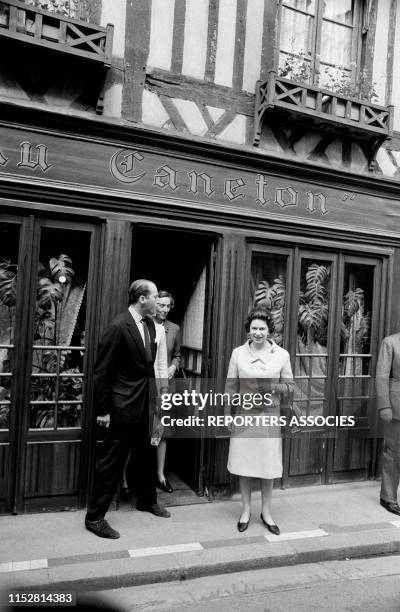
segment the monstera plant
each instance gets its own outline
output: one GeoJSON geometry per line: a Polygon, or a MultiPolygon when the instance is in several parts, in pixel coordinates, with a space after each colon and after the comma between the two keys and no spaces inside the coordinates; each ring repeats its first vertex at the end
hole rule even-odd
{"type": "Polygon", "coordinates": [[[285,286],[285,280],[283,275],[279,275],[273,282],[271,285],[265,280],[260,281],[257,286],[255,291],[253,307],[261,306],[266,309],[273,323],[273,329],[271,330],[271,334],[274,340],[278,345],[282,346],[283,340],[284,318],[284,310],[286,293],[285,286]]]}
{"type": "MultiPolygon", "coordinates": [[[[70,368],[65,368],[68,350],[61,351],[59,358],[59,364],[57,364],[57,352],[52,347],[63,345],[64,341],[62,337],[62,324],[66,316],[66,309],[71,290],[71,285],[75,275],[70,256],[61,253],[58,258],[52,257],[46,266],[40,263],[39,267],[36,302],[34,344],[49,346],[48,350],[38,348],[33,350],[33,372],[55,374],[61,368],[64,375],[78,373],[78,369],[70,368]]],[[[56,377],[34,377],[32,378],[31,397],[34,401],[56,401],[56,377]]],[[[58,389],[58,402],[82,399],[82,383],[81,378],[63,378],[59,378],[58,389]]],[[[36,404],[31,416],[31,426],[37,428],[54,427],[54,408],[44,407],[36,404]]],[[[77,421],[77,404],[59,406],[58,425],[62,427],[71,426],[77,421]]]]}

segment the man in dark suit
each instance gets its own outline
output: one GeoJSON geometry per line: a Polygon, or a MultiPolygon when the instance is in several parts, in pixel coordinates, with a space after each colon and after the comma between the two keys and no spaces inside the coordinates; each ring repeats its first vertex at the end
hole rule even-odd
{"type": "Polygon", "coordinates": [[[382,477],[380,497],[380,504],[390,512],[400,516],[400,509],[397,498],[400,475],[400,333],[396,333],[383,339],[377,362],[376,377],[377,400],[379,413],[384,425],[384,442],[382,458],[382,477]]]}
{"type": "Polygon", "coordinates": [[[104,332],[99,348],[94,373],[94,399],[97,412],[97,423],[107,429],[100,459],[96,472],[94,486],[85,521],[86,528],[101,537],[114,539],[120,537],[118,532],[113,529],[104,518],[120,480],[129,452],[133,447],[138,467],[137,496],[137,510],[150,512],[158,517],[170,517],[169,513],[157,503],[153,472],[153,448],[150,444],[149,423],[152,418],[156,397],[156,389],[154,381],[154,361],[156,353],[155,328],[152,316],[156,310],[157,288],[151,281],[142,279],[133,282],[129,290],[129,309],[115,318],[104,332]]]}

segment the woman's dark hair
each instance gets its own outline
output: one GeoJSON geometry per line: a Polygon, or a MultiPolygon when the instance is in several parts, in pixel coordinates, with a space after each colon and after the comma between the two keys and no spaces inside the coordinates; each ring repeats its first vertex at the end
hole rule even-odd
{"type": "Polygon", "coordinates": [[[253,320],[257,319],[263,321],[267,324],[269,331],[272,331],[272,327],[273,327],[271,318],[269,314],[265,308],[257,307],[252,309],[249,313],[245,326],[246,331],[249,332],[250,326],[253,320]]]}
{"type": "Polygon", "coordinates": [[[170,298],[170,310],[172,310],[175,306],[174,298],[173,297],[168,291],[162,290],[158,292],[158,298],[170,298]]]}

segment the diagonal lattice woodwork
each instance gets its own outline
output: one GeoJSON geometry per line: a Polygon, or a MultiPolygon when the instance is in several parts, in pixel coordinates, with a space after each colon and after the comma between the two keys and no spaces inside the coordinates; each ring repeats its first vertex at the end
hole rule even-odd
{"type": "Polygon", "coordinates": [[[276,71],[270,71],[266,81],[257,83],[256,96],[254,135],[254,145],[258,146],[260,141],[263,121],[267,113],[274,111],[283,114],[287,113],[312,126],[337,133],[342,135],[355,137],[366,141],[369,146],[369,167],[373,168],[377,151],[384,140],[392,137],[393,129],[393,106],[384,107],[364,100],[348,97],[328,90],[324,90],[305,83],[301,83],[277,76],[276,71]]]}
{"type": "Polygon", "coordinates": [[[60,52],[82,57],[100,63],[106,67],[111,66],[113,27],[110,23],[106,28],[91,24],[56,13],[43,10],[16,0],[0,0],[0,37],[16,40],[60,52]]]}

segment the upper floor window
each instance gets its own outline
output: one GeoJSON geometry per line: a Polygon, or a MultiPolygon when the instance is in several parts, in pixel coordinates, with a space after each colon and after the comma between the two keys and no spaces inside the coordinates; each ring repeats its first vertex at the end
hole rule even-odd
{"type": "Polygon", "coordinates": [[[279,70],[281,75],[324,87],[333,88],[331,82],[354,83],[356,76],[356,67],[360,53],[360,27],[362,11],[362,0],[281,0],[280,23],[279,70]]]}

